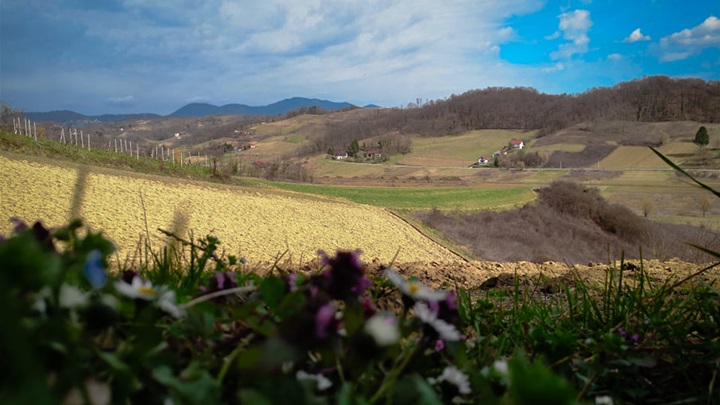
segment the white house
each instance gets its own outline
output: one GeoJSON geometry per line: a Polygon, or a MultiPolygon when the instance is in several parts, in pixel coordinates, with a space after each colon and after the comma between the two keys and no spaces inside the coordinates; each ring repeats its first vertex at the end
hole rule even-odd
{"type": "Polygon", "coordinates": [[[524,143],[522,140],[512,139],[510,142],[511,146],[516,149],[523,149],[524,147],[524,143]]]}

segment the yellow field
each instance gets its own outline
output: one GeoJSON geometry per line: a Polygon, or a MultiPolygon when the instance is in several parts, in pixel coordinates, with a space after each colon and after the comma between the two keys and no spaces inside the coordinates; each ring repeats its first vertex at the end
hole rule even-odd
{"type": "Polygon", "coordinates": [[[16,216],[28,221],[42,220],[47,226],[59,226],[67,223],[78,183],[85,185],[80,214],[93,230],[102,230],[120,248],[120,257],[131,254],[140,236],[145,234],[145,214],[154,245],[163,243],[156,228],[172,229],[175,217],[184,217],[188,227],[198,236],[212,234],[219,238],[226,253],[245,257],[252,262],[270,262],[283,252],[294,261],[305,261],[315,258],[318,248],[332,253],[337,249],[361,249],[366,262],[375,258],[388,263],[398,253],[397,262],[428,261],[452,261],[458,258],[450,251],[430,240],[404,222],[380,208],[366,206],[284,192],[278,192],[202,183],[144,175],[132,175],[114,170],[65,166],[11,159],[0,156],[0,233],[8,233],[11,228],[9,218],[16,216]],[[78,182],[79,174],[84,172],[86,180],[78,182]]]}

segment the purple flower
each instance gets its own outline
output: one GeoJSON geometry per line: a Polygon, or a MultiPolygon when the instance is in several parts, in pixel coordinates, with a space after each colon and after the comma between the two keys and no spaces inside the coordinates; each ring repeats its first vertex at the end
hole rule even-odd
{"type": "Polygon", "coordinates": [[[338,251],[335,257],[331,258],[323,251],[319,251],[321,263],[324,267],[330,267],[318,277],[313,278],[314,284],[327,292],[329,296],[335,299],[346,300],[358,297],[363,294],[371,283],[365,276],[365,269],[363,263],[359,260],[360,250],[352,251],[338,251]]]}
{"type": "Polygon", "coordinates": [[[207,293],[219,291],[233,288],[238,287],[234,280],[234,274],[230,272],[216,272],[208,281],[207,286],[201,286],[200,290],[207,293]]]}
{"type": "Polygon", "coordinates": [[[137,271],[131,270],[123,270],[121,276],[121,280],[128,284],[132,284],[133,279],[137,277],[139,277],[139,273],[137,271]]]}
{"type": "Polygon", "coordinates": [[[26,223],[21,219],[17,217],[12,217],[8,220],[14,225],[13,230],[14,233],[18,233],[24,230],[28,229],[28,227],[26,223]]]}
{"type": "Polygon", "coordinates": [[[328,303],[320,307],[315,315],[315,337],[321,340],[325,340],[328,338],[329,334],[335,327],[335,313],[336,311],[332,304],[328,303]]]}
{"type": "Polygon", "coordinates": [[[435,343],[435,351],[438,352],[442,351],[445,347],[445,342],[441,339],[437,339],[435,343]]]}

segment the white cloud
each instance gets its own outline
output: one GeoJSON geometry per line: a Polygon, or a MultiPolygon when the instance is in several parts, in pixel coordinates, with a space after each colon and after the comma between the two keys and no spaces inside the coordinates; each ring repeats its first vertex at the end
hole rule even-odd
{"type": "Polygon", "coordinates": [[[117,105],[124,106],[132,105],[135,101],[135,97],[131,95],[126,95],[128,96],[123,96],[119,97],[109,98],[108,101],[111,104],[117,105]]]}
{"type": "Polygon", "coordinates": [[[575,10],[559,15],[559,31],[564,39],[571,41],[570,43],[561,44],[558,50],[550,54],[551,58],[555,60],[569,58],[577,54],[583,54],[587,52],[590,40],[587,34],[592,25],[590,14],[587,10],[575,10]]]}
{"type": "Polygon", "coordinates": [[[699,53],[704,49],[715,47],[720,48],[720,21],[717,17],[711,16],[698,26],[680,31],[660,39],[659,44],[660,56],[660,60],[664,62],[682,60],[699,53]]]}
{"type": "Polygon", "coordinates": [[[628,43],[632,43],[640,41],[647,41],[651,40],[650,36],[644,35],[642,33],[640,28],[637,28],[626,38],[622,41],[628,43]]]}
{"type": "Polygon", "coordinates": [[[623,57],[622,55],[617,53],[613,53],[613,54],[608,55],[607,59],[616,61],[622,59],[623,57]]]}
{"type": "Polygon", "coordinates": [[[546,73],[561,71],[565,69],[565,67],[563,63],[562,63],[559,62],[554,65],[549,67],[542,68],[541,70],[546,73]]]}

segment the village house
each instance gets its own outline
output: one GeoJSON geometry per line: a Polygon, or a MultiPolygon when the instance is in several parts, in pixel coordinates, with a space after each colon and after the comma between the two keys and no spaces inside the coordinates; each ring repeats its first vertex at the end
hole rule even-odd
{"type": "Polygon", "coordinates": [[[510,142],[510,144],[513,148],[518,149],[523,149],[524,147],[525,146],[523,140],[513,139],[510,142]]]}
{"type": "Polygon", "coordinates": [[[366,158],[374,159],[382,157],[382,151],[378,149],[368,149],[364,151],[364,153],[366,158]]]}
{"type": "Polygon", "coordinates": [[[335,160],[344,160],[348,158],[348,156],[347,152],[338,152],[334,154],[333,153],[332,159],[335,160]]]}

